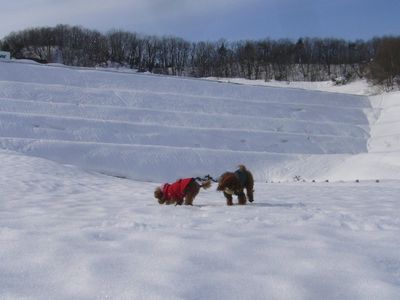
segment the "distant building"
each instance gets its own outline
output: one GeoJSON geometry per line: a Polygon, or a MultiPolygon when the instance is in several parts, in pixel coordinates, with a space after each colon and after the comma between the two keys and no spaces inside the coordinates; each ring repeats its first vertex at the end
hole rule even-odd
{"type": "Polygon", "coordinates": [[[10,57],[10,52],[2,51],[0,51],[0,59],[8,59],[9,61],[10,57]]]}

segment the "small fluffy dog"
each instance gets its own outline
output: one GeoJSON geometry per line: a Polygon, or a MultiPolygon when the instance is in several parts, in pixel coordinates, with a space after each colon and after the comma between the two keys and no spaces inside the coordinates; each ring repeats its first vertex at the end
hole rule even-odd
{"type": "Polygon", "coordinates": [[[238,205],[245,205],[247,200],[244,191],[245,188],[246,190],[247,197],[250,202],[254,201],[253,195],[254,181],[252,174],[244,165],[239,165],[239,169],[234,172],[226,172],[221,175],[218,181],[217,191],[222,191],[226,199],[228,206],[233,205],[233,195],[236,195],[238,198],[238,205]]]}
{"type": "Polygon", "coordinates": [[[200,188],[207,189],[211,186],[211,180],[204,181],[201,184],[197,182],[195,178],[183,178],[185,179],[180,179],[173,183],[166,183],[162,186],[156,188],[154,192],[154,196],[158,201],[159,204],[171,204],[182,205],[184,201],[186,205],[193,205],[193,202],[200,190],[200,188]]]}

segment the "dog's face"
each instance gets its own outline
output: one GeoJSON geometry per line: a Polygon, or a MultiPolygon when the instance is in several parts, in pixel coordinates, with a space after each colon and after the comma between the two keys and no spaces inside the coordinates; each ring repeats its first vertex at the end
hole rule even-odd
{"type": "Polygon", "coordinates": [[[162,201],[163,195],[162,189],[159,187],[157,187],[154,192],[154,197],[160,201],[162,201]]]}

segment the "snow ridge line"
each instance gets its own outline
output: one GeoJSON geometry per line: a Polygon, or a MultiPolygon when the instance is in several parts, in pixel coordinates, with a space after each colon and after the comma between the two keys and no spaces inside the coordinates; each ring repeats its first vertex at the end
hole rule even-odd
{"type": "MultiPolygon", "coordinates": [[[[354,126],[368,126],[368,123],[357,123],[330,121],[316,121],[305,119],[298,119],[282,117],[274,117],[252,116],[244,116],[239,114],[229,113],[194,112],[188,111],[183,111],[167,110],[147,108],[138,108],[131,106],[126,107],[122,106],[108,105],[99,104],[101,105],[89,104],[72,104],[67,102],[61,101],[57,102],[45,101],[40,101],[28,99],[14,98],[4,97],[0,97],[0,100],[16,101],[21,102],[41,103],[51,105],[61,105],[73,107],[86,108],[84,107],[93,108],[108,108],[128,110],[135,111],[139,111],[158,112],[175,114],[177,113],[181,114],[213,116],[218,116],[235,117],[239,116],[242,118],[266,120],[282,120],[287,121],[298,122],[306,124],[334,124],[354,126]]],[[[360,109],[361,112],[364,109],[360,109]]]]}
{"type": "MultiPolygon", "coordinates": [[[[184,147],[161,145],[135,144],[123,144],[100,142],[72,141],[53,139],[39,138],[41,139],[30,138],[8,137],[4,136],[0,138],[0,149],[10,150],[10,148],[3,148],[4,144],[3,146],[1,143],[8,142],[23,142],[27,143],[24,147],[38,143],[39,144],[50,144],[91,145],[98,145],[117,148],[119,147],[128,148],[155,149],[166,149],[181,150],[193,152],[194,151],[222,153],[252,154],[257,155],[273,155],[289,157],[297,157],[301,156],[308,157],[320,157],[322,154],[295,153],[291,152],[291,153],[274,152],[264,151],[256,151],[252,150],[246,151],[242,150],[220,149],[212,148],[196,147],[192,147],[182,146],[184,147]]],[[[348,153],[336,153],[334,154],[326,154],[324,155],[339,156],[345,156],[350,154],[348,153]]]]}
{"type": "MultiPolygon", "coordinates": [[[[122,100],[118,92],[157,95],[174,96],[199,99],[207,99],[217,101],[230,101],[238,103],[267,104],[273,104],[285,106],[290,106],[301,105],[307,107],[326,108],[324,107],[347,110],[373,109],[367,96],[357,95],[341,94],[343,95],[362,98],[363,104],[365,105],[343,106],[350,103],[342,100],[341,106],[329,104],[329,101],[323,104],[318,104],[302,102],[293,102],[283,99],[279,101],[272,101],[267,99],[263,100],[244,100],[243,98],[223,97],[219,97],[208,95],[200,95],[181,93],[177,93],[139,89],[132,89],[113,87],[92,87],[87,85],[83,87],[65,84],[49,84],[13,81],[6,81],[2,80],[1,82],[26,85],[31,85],[45,87],[66,87],[72,90],[77,90],[81,92],[83,90],[92,91],[107,91],[114,94],[122,100]]],[[[323,94],[328,92],[316,91],[302,90],[312,93],[319,93],[323,94]]]]}
{"type": "Polygon", "coordinates": [[[54,121],[58,121],[58,119],[73,120],[79,120],[96,123],[103,123],[122,124],[139,126],[146,127],[174,128],[187,129],[198,131],[219,131],[240,132],[263,133],[269,133],[276,134],[284,136],[296,136],[319,137],[326,137],[344,139],[356,139],[365,140],[365,137],[346,136],[336,135],[321,134],[307,133],[302,133],[282,131],[263,130],[243,129],[238,128],[238,129],[215,127],[193,127],[189,126],[167,125],[161,125],[158,123],[146,123],[123,121],[104,119],[88,118],[68,116],[63,116],[61,115],[55,116],[51,114],[23,113],[24,112],[12,112],[0,111],[0,115],[21,116],[44,117],[48,119],[53,119],[54,121]]]}

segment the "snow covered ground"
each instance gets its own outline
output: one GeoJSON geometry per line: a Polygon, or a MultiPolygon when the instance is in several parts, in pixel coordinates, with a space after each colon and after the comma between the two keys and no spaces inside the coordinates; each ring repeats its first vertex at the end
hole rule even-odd
{"type": "Polygon", "coordinates": [[[0,63],[0,299],[398,299],[400,292],[400,201],[400,161],[399,92],[369,96],[371,89],[360,82],[345,88],[353,94],[329,93],[320,90],[331,90],[328,84],[315,87],[308,83],[298,83],[296,88],[262,87],[200,80],[21,63],[0,63]],[[212,189],[200,192],[192,207],[160,206],[153,197],[153,189],[162,182],[175,180],[178,176],[217,175],[226,170],[232,170],[240,163],[244,163],[256,174],[255,202],[246,206],[227,207],[221,194],[212,189]],[[299,175],[308,182],[293,182],[293,175],[299,175]]]}
{"type": "Polygon", "coordinates": [[[399,182],[315,183],[256,184],[256,202],[245,207],[227,207],[221,195],[213,189],[201,192],[195,201],[195,207],[160,206],[151,196],[156,185],[85,172],[76,167],[64,166],[42,159],[1,151],[0,186],[2,193],[0,204],[0,299],[397,299],[400,292],[400,225],[398,196],[400,191],[399,182]]]}

